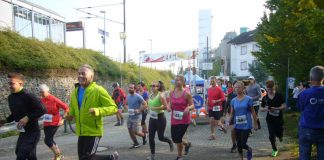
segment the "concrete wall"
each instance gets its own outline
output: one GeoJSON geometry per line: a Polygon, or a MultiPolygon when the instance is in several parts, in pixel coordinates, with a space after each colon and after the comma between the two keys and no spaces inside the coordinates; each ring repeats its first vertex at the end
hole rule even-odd
{"type": "MultiPolygon", "coordinates": [[[[71,77],[73,76],[67,77],[53,77],[47,78],[27,77],[26,75],[26,79],[25,88],[32,93],[37,95],[38,97],[38,86],[41,84],[47,84],[50,88],[50,92],[55,96],[59,98],[65,102],[69,104],[69,98],[72,91],[74,87],[74,83],[78,82],[77,81],[77,77],[71,77]]],[[[8,106],[8,104],[7,97],[8,97],[10,93],[8,83],[7,74],[0,73],[0,119],[2,119],[9,115],[10,113],[8,106]]],[[[104,80],[98,80],[97,83],[104,86],[108,91],[110,93],[112,93],[112,87],[111,89],[112,82],[111,82],[104,80]]]]}
{"type": "Polygon", "coordinates": [[[13,27],[12,22],[13,24],[12,6],[11,4],[5,1],[1,0],[0,1],[0,27],[7,28],[11,28],[13,27]]]}

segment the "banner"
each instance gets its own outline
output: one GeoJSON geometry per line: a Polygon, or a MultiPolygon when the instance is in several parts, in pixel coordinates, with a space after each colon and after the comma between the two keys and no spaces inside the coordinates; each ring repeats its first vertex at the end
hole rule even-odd
{"type": "Polygon", "coordinates": [[[194,58],[196,56],[191,52],[193,51],[186,51],[182,52],[172,52],[168,53],[152,54],[143,54],[142,60],[141,63],[150,63],[163,62],[167,62],[181,60],[189,60],[194,58]]]}

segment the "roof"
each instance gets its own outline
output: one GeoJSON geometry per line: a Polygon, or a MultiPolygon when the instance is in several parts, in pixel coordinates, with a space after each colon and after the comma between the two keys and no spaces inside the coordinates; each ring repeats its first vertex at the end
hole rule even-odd
{"type": "Polygon", "coordinates": [[[245,32],[236,37],[227,43],[232,44],[242,44],[250,42],[253,42],[254,41],[254,37],[256,36],[254,36],[257,30],[256,29],[248,32],[245,32]]]}
{"type": "Polygon", "coordinates": [[[19,1],[32,6],[40,9],[50,13],[57,16],[64,18],[63,16],[54,11],[41,6],[34,3],[30,2],[26,0],[17,0],[19,1]]]}
{"type": "Polygon", "coordinates": [[[227,32],[224,37],[223,40],[231,40],[237,36],[236,32],[227,32]]]}

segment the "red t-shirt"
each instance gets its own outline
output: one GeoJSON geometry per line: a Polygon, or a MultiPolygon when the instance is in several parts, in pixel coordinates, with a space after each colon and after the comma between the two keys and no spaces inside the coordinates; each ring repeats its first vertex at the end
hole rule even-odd
{"type": "Polygon", "coordinates": [[[222,102],[225,101],[225,96],[221,88],[217,86],[213,87],[208,88],[208,110],[212,110],[214,106],[218,105],[219,107],[220,105],[220,110],[222,110],[222,102]],[[214,103],[211,101],[215,100],[218,100],[221,99],[221,102],[214,103]]]}
{"type": "Polygon", "coordinates": [[[229,88],[227,88],[227,94],[229,94],[233,92],[233,88],[231,87],[229,88]]]}
{"type": "Polygon", "coordinates": [[[47,110],[47,112],[46,114],[52,115],[51,122],[44,122],[44,126],[58,126],[59,123],[61,119],[59,111],[60,108],[67,112],[69,111],[68,105],[61,101],[61,100],[50,94],[47,97],[43,98],[41,98],[41,101],[45,106],[47,110]]]}

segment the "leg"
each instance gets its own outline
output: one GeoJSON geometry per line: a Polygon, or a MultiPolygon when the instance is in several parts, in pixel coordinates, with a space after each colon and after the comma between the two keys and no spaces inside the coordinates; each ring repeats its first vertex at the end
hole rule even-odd
{"type": "Polygon", "coordinates": [[[160,122],[155,122],[158,120],[155,120],[151,118],[150,117],[149,124],[149,142],[151,153],[151,154],[155,154],[155,139],[154,141],[156,131],[157,129],[157,124],[160,122]]]}
{"type": "Polygon", "coordinates": [[[82,146],[80,146],[80,152],[82,153],[79,153],[79,160],[95,160],[95,156],[99,142],[101,137],[91,136],[80,136],[82,142],[82,146]]]}
{"type": "Polygon", "coordinates": [[[242,130],[238,129],[235,129],[235,134],[237,145],[238,151],[241,158],[243,158],[243,154],[242,141],[243,141],[242,138],[242,130]]]}
{"type": "Polygon", "coordinates": [[[208,110],[209,114],[210,124],[210,135],[209,140],[215,140],[215,126],[216,128],[214,112],[212,110],[208,110]]]}
{"type": "Polygon", "coordinates": [[[60,155],[60,151],[55,142],[54,139],[53,139],[56,132],[58,128],[59,127],[53,126],[47,126],[49,127],[44,127],[44,132],[45,136],[44,141],[47,146],[51,149],[54,154],[54,156],[56,156],[60,155]]]}
{"type": "Polygon", "coordinates": [[[159,115],[157,126],[158,137],[160,141],[169,143],[170,146],[172,143],[172,141],[167,137],[165,137],[164,132],[165,134],[166,124],[166,119],[164,115],[163,114],[159,115]]]}
{"type": "Polygon", "coordinates": [[[240,140],[242,140],[241,145],[242,143],[242,149],[248,150],[252,149],[247,145],[247,143],[249,136],[250,130],[243,130],[241,134],[242,139],[240,140]]]}
{"type": "Polygon", "coordinates": [[[146,121],[145,123],[146,119],[148,112],[149,111],[145,110],[142,112],[142,117],[141,124],[143,133],[147,133],[148,132],[147,130],[146,121]]]}
{"type": "Polygon", "coordinates": [[[324,131],[317,131],[319,132],[316,144],[317,148],[317,154],[318,160],[324,159],[324,131]]]}
{"type": "Polygon", "coordinates": [[[21,133],[19,136],[17,143],[16,150],[17,160],[26,160],[24,159],[33,160],[37,160],[36,152],[36,148],[40,138],[40,131],[35,131],[37,132],[25,133],[21,133]]]}
{"type": "Polygon", "coordinates": [[[299,158],[301,160],[310,160],[311,154],[312,143],[313,143],[312,139],[311,130],[309,129],[305,129],[301,127],[299,127],[299,158]]]}
{"type": "Polygon", "coordinates": [[[273,151],[277,151],[276,142],[276,127],[275,129],[276,125],[275,127],[276,124],[273,124],[272,120],[270,120],[267,116],[266,122],[267,122],[269,137],[269,139],[271,143],[272,149],[273,151]]]}
{"type": "Polygon", "coordinates": [[[183,145],[182,141],[183,135],[180,135],[181,131],[181,125],[171,125],[171,134],[173,142],[176,143],[177,147],[177,156],[179,157],[183,157],[183,145]]]}

